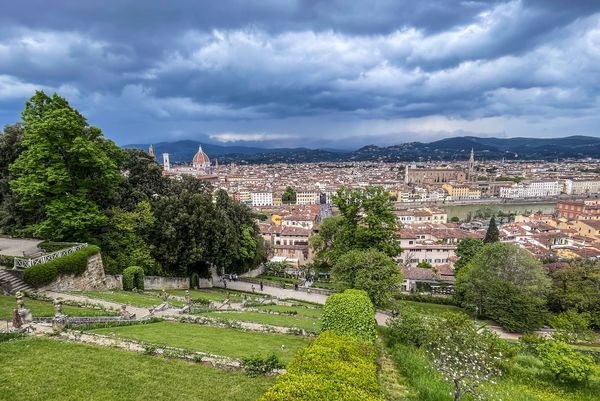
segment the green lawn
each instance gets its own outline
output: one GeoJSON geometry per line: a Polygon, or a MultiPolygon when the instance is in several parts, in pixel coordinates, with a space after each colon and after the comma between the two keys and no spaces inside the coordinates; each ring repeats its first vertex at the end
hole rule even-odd
{"type": "Polygon", "coordinates": [[[298,284],[300,284],[301,280],[296,278],[285,277],[266,275],[260,275],[255,278],[261,280],[264,282],[271,282],[281,284],[288,284],[288,287],[293,285],[297,283],[298,284]]]}
{"type": "Polygon", "coordinates": [[[308,345],[310,340],[292,335],[270,334],[207,326],[202,325],[171,322],[160,322],[151,324],[96,329],[91,331],[98,333],[143,341],[158,345],[165,345],[237,358],[256,354],[267,355],[273,352],[284,361],[289,362],[298,349],[308,345]],[[284,345],[284,350],[280,349],[284,345]]]}
{"type": "Polygon", "coordinates": [[[320,323],[318,319],[314,318],[297,315],[284,315],[260,313],[247,311],[227,311],[223,312],[204,312],[200,314],[215,318],[222,318],[230,320],[234,320],[287,327],[299,328],[313,332],[318,332],[320,329],[320,323]]]}
{"type": "MultiPolygon", "coordinates": [[[[157,296],[125,291],[107,291],[103,292],[99,291],[84,291],[76,293],[77,294],[93,298],[125,304],[137,307],[148,308],[157,306],[163,301],[157,296]]],[[[179,301],[169,300],[170,304],[176,307],[183,306],[183,302],[179,301]]]]}
{"type": "Polygon", "coordinates": [[[255,400],[271,386],[274,380],[266,377],[250,378],[240,372],[229,372],[194,363],[87,345],[75,344],[55,340],[36,338],[28,338],[20,340],[2,343],[0,347],[0,400],[21,401],[86,401],[154,400],[159,401],[178,400],[229,401],[255,400]]]}
{"type": "MultiPolygon", "coordinates": [[[[49,317],[54,316],[55,310],[52,302],[33,300],[25,297],[24,301],[26,309],[31,309],[33,317],[49,317]]],[[[70,316],[100,316],[115,315],[117,312],[110,312],[87,308],[83,308],[65,305],[63,305],[63,313],[64,313],[70,316]]],[[[16,301],[14,296],[6,296],[0,295],[0,320],[8,320],[12,319],[12,312],[15,307],[16,309],[16,301]]]]}

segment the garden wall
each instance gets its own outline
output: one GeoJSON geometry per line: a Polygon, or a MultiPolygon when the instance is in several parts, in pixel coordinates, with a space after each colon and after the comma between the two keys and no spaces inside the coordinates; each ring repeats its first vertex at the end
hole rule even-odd
{"type": "Polygon", "coordinates": [[[174,289],[189,289],[190,285],[189,278],[185,277],[173,277],[151,276],[144,276],[144,289],[147,290],[174,289]]]}

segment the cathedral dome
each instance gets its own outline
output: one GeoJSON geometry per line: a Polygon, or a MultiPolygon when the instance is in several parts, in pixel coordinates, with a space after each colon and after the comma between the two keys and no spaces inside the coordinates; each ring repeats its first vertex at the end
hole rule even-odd
{"type": "Polygon", "coordinates": [[[210,164],[210,160],[206,154],[203,151],[201,146],[199,146],[199,150],[198,151],[194,156],[192,160],[192,163],[194,167],[202,167],[209,166],[210,164]]]}

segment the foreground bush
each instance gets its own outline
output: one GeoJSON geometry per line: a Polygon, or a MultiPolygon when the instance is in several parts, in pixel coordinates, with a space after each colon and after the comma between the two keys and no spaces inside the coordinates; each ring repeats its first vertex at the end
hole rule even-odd
{"type": "Polygon", "coordinates": [[[138,266],[131,266],[125,269],[124,269],[122,274],[123,288],[125,290],[132,290],[135,288],[139,290],[144,290],[144,271],[142,267],[138,266]]]}
{"type": "Polygon", "coordinates": [[[325,331],[329,330],[338,335],[348,337],[356,341],[371,343],[375,340],[376,336],[375,309],[366,292],[358,290],[346,290],[344,293],[331,295],[327,300],[324,307],[322,318],[322,330],[325,331]]]}
{"type": "Polygon", "coordinates": [[[23,280],[34,287],[41,287],[49,284],[61,275],[81,275],[87,268],[87,264],[90,257],[99,253],[101,248],[93,245],[88,246],[75,252],[57,259],[52,260],[44,264],[36,265],[25,269],[23,280]]]}
{"type": "Polygon", "coordinates": [[[270,373],[274,370],[279,369],[283,369],[285,366],[274,353],[267,357],[263,357],[259,355],[248,357],[243,357],[241,360],[242,367],[243,367],[246,374],[251,377],[255,377],[259,375],[264,375],[270,373]]]}
{"type": "Polygon", "coordinates": [[[354,342],[330,332],[324,332],[308,347],[300,350],[288,367],[288,373],[278,377],[275,385],[261,397],[261,401],[383,401],[377,375],[376,354],[374,347],[363,343],[354,342]]]}
{"type": "Polygon", "coordinates": [[[545,341],[537,346],[537,352],[539,357],[543,362],[545,367],[552,372],[557,380],[562,381],[570,381],[579,382],[586,381],[592,372],[594,363],[592,357],[575,352],[569,345],[563,342],[555,341],[545,341]]]}

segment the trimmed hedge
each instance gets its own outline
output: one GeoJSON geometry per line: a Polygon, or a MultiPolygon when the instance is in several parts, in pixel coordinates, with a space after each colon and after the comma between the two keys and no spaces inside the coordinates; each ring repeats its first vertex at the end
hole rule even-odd
{"type": "Polygon", "coordinates": [[[375,309],[369,297],[365,291],[349,289],[340,294],[331,295],[327,300],[323,309],[322,322],[322,331],[330,330],[338,335],[348,337],[356,341],[371,343],[375,340],[376,334],[375,309]]]}
{"type": "Polygon", "coordinates": [[[131,266],[123,270],[122,274],[123,288],[125,290],[132,290],[135,288],[138,290],[144,290],[144,271],[142,267],[138,266],[131,266]]]}
{"type": "Polygon", "coordinates": [[[93,245],[88,246],[75,252],[57,259],[52,260],[44,264],[36,265],[30,267],[25,270],[23,278],[25,282],[35,287],[41,287],[49,284],[61,275],[80,275],[86,270],[88,261],[90,257],[99,253],[101,248],[93,245]]]}
{"type": "Polygon", "coordinates": [[[348,340],[331,332],[324,332],[309,347],[299,350],[287,369],[287,373],[278,377],[274,386],[261,397],[261,401],[384,401],[377,375],[376,352],[373,346],[348,340]]]}

